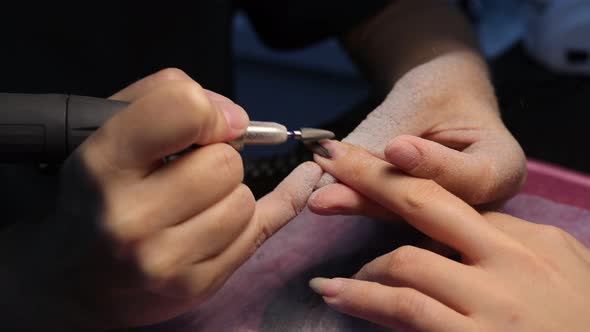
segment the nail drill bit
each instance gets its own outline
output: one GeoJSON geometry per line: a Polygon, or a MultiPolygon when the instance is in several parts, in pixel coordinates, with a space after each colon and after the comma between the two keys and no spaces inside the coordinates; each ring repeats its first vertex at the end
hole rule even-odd
{"type": "Polygon", "coordinates": [[[302,128],[298,131],[289,131],[288,134],[295,139],[301,140],[306,146],[309,149],[314,153],[326,158],[331,158],[330,152],[317,142],[324,139],[330,139],[335,137],[333,132],[321,129],[311,128],[302,128]]]}
{"type": "Polygon", "coordinates": [[[287,134],[294,139],[304,141],[302,142],[312,141],[316,142],[320,140],[334,138],[334,133],[330,131],[321,129],[311,128],[301,128],[300,130],[288,131],[287,134]]]}
{"type": "Polygon", "coordinates": [[[328,151],[316,142],[325,139],[330,139],[335,137],[334,133],[327,130],[312,128],[302,128],[298,130],[289,131],[284,125],[278,123],[272,122],[251,121],[244,135],[229,143],[238,150],[243,149],[244,145],[273,145],[285,143],[289,138],[301,141],[315,153],[319,154],[325,157],[330,157],[328,151]]]}

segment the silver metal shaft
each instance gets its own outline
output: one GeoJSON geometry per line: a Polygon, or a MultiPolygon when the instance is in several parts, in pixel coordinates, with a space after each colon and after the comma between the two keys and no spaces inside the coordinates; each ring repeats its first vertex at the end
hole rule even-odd
{"type": "Polygon", "coordinates": [[[306,142],[313,142],[325,139],[329,139],[334,137],[333,133],[326,130],[311,128],[302,128],[299,130],[288,131],[284,125],[274,122],[251,121],[244,135],[229,143],[238,150],[242,150],[245,145],[275,145],[285,143],[289,137],[306,142]]]}
{"type": "Polygon", "coordinates": [[[238,150],[242,150],[244,145],[250,144],[259,145],[275,145],[284,143],[288,138],[288,132],[286,127],[278,123],[272,122],[251,121],[244,135],[229,143],[238,150]]]}

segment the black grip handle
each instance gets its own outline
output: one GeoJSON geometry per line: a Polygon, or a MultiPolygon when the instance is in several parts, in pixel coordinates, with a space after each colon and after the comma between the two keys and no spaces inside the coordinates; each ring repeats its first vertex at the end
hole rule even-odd
{"type": "Polygon", "coordinates": [[[117,113],[126,108],[129,104],[125,102],[99,98],[71,95],[68,98],[66,126],[67,137],[67,156],[71,153],[86,139],[96,130],[102,126],[107,120],[117,113]]]}
{"type": "Polygon", "coordinates": [[[52,163],[59,163],[66,159],[81,143],[112,116],[126,107],[128,103],[100,98],[58,94],[28,94],[0,93],[0,162],[8,163],[25,162],[52,163]]]}

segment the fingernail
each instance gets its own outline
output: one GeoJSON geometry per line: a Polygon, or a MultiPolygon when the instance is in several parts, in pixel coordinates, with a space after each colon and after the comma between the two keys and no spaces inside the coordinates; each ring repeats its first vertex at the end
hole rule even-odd
{"type": "Polygon", "coordinates": [[[313,153],[325,158],[331,158],[331,156],[328,150],[323,147],[319,142],[307,142],[309,143],[304,143],[307,148],[310,149],[313,153]]]}
{"type": "Polygon", "coordinates": [[[343,284],[341,280],[337,279],[319,278],[320,277],[310,280],[309,285],[312,290],[322,296],[327,297],[333,297],[338,295],[342,288],[343,284]]]}
{"type": "Polygon", "coordinates": [[[414,145],[408,142],[397,142],[393,145],[389,147],[386,153],[388,161],[392,163],[403,170],[411,170],[418,166],[420,159],[421,155],[414,145]]]}
{"type": "Polygon", "coordinates": [[[327,150],[330,156],[330,159],[335,159],[340,157],[345,154],[348,149],[348,147],[344,144],[338,141],[334,140],[323,140],[319,142],[318,142],[323,148],[327,150]]]}
{"type": "Polygon", "coordinates": [[[218,104],[225,117],[229,127],[235,130],[242,130],[246,128],[249,124],[249,120],[248,116],[246,112],[243,108],[236,104],[229,102],[219,102],[218,104]]]}

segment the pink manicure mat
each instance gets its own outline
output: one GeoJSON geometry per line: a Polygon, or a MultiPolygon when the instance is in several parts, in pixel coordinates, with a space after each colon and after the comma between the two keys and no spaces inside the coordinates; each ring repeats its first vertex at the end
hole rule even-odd
{"type": "MultiPolygon", "coordinates": [[[[351,331],[385,331],[381,327],[337,313],[326,306],[319,297],[309,290],[307,283],[310,278],[317,276],[350,276],[366,262],[401,245],[414,243],[421,236],[405,225],[388,225],[357,217],[320,217],[306,210],[261,247],[258,253],[237,271],[214,298],[183,316],[140,331],[351,331]]],[[[590,247],[590,176],[573,172],[565,169],[530,159],[528,164],[529,174],[528,181],[523,191],[504,206],[503,211],[530,221],[558,226],[569,232],[586,245],[590,247]]]]}

